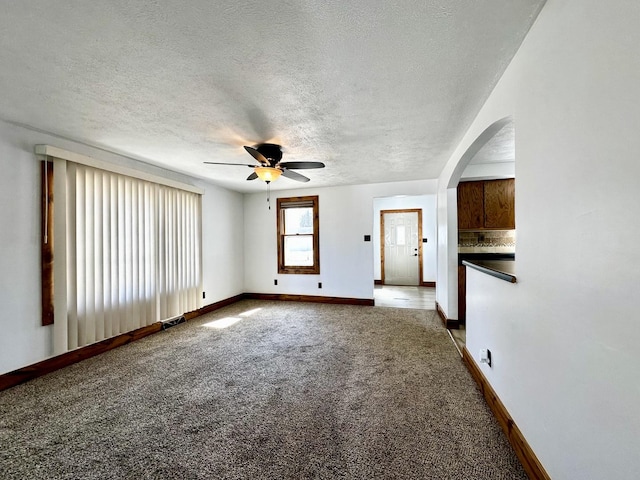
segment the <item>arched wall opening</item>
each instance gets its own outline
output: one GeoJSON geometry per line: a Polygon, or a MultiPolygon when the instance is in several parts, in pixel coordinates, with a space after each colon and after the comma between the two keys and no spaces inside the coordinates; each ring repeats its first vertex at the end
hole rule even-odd
{"type": "Polygon", "coordinates": [[[446,257],[439,256],[439,261],[445,260],[447,273],[446,281],[447,287],[446,301],[447,305],[447,317],[454,320],[458,320],[458,229],[457,200],[457,187],[465,170],[477,154],[505,127],[514,123],[514,116],[510,115],[497,120],[484,129],[480,135],[472,142],[457,163],[446,183],[447,187],[446,194],[446,206],[447,228],[439,230],[439,234],[446,234],[446,241],[438,244],[442,246],[446,245],[446,257]]]}
{"type": "Polygon", "coordinates": [[[513,124],[513,116],[507,116],[493,123],[482,132],[467,149],[458,162],[448,182],[447,188],[456,188],[461,178],[464,171],[476,154],[505,127],[510,124],[513,124]]]}

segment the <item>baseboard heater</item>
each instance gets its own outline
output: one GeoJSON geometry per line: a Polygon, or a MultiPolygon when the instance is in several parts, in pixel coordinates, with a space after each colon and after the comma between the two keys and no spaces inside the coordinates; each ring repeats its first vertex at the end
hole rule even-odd
{"type": "Polygon", "coordinates": [[[186,321],[184,315],[180,315],[173,317],[163,320],[160,321],[162,330],[166,330],[166,329],[184,322],[186,321]]]}

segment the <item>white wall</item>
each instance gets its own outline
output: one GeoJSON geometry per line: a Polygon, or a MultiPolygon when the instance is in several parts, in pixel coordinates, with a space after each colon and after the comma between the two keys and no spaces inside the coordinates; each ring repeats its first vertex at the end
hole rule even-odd
{"type": "MultiPolygon", "coordinates": [[[[448,189],[455,176],[456,163],[482,131],[497,120],[513,113],[516,127],[516,141],[518,253],[516,263],[517,284],[513,285],[468,269],[467,286],[467,348],[476,359],[480,348],[492,349],[494,367],[480,366],[543,464],[553,479],[636,479],[640,470],[640,430],[638,369],[640,353],[638,250],[640,195],[638,187],[640,139],[637,130],[640,120],[639,3],[631,0],[548,0],[527,38],[459,146],[439,180],[438,206],[439,232],[450,235],[439,243],[438,287],[442,278],[451,279],[451,243],[455,237],[447,220],[456,204],[448,189]]],[[[455,291],[438,288],[438,301],[446,300],[451,310],[455,291]]]]}
{"type": "Polygon", "coordinates": [[[407,209],[422,209],[422,232],[423,238],[427,238],[427,243],[423,243],[423,277],[421,280],[427,282],[436,282],[436,264],[437,252],[436,229],[436,195],[430,195],[408,196],[375,198],[373,202],[374,207],[373,222],[373,232],[372,239],[373,243],[374,265],[374,280],[381,280],[380,210],[407,209]]]}
{"type": "Polygon", "coordinates": [[[515,178],[515,162],[502,162],[500,163],[476,164],[469,164],[462,174],[461,178],[468,181],[492,179],[515,178]]]}
{"type": "Polygon", "coordinates": [[[41,327],[40,292],[40,173],[34,151],[34,144],[48,144],[117,164],[138,169],[201,187],[205,190],[203,197],[203,285],[206,296],[205,305],[243,292],[243,195],[193,179],[97,149],[9,124],[0,121],[0,254],[0,374],[40,361],[52,354],[52,326],[41,327]]]}
{"type": "Polygon", "coordinates": [[[375,197],[399,195],[414,195],[435,194],[437,184],[435,180],[323,188],[310,188],[272,192],[271,210],[267,210],[266,193],[245,194],[245,288],[246,292],[331,296],[349,298],[372,299],[374,282],[373,242],[364,242],[364,235],[373,235],[373,201],[375,197]],[[320,275],[281,275],[277,273],[276,197],[319,195],[320,260],[320,275]],[[318,289],[318,281],[323,283],[322,289],[318,289]],[[278,279],[278,286],[274,285],[273,279],[278,279]]]}

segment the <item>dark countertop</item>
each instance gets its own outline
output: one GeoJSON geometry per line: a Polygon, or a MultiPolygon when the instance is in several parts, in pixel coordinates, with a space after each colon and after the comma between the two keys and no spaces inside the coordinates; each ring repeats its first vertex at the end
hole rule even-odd
{"type": "Polygon", "coordinates": [[[515,253],[458,253],[458,264],[461,265],[464,260],[471,261],[482,260],[480,261],[491,260],[515,260],[515,253]]]}
{"type": "Polygon", "coordinates": [[[487,274],[512,283],[516,283],[515,268],[515,260],[473,260],[462,260],[462,264],[466,266],[477,270],[487,274]]]}

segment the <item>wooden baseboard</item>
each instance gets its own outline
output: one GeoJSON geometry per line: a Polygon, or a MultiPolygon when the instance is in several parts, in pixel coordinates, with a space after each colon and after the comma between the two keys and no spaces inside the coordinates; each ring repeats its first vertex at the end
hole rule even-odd
{"type": "Polygon", "coordinates": [[[282,294],[271,294],[249,293],[245,293],[245,298],[263,300],[295,301],[300,302],[312,302],[317,303],[340,304],[366,306],[374,306],[374,299],[366,299],[342,297],[332,297],[324,296],[304,295],[282,294]]]}
{"type": "Polygon", "coordinates": [[[25,367],[0,375],[0,391],[4,390],[27,381],[100,354],[107,351],[140,339],[157,332],[161,330],[161,323],[156,323],[89,345],[47,359],[25,367]]]}
{"type": "MultiPolygon", "coordinates": [[[[427,282],[423,281],[420,284],[420,286],[424,287],[428,287],[435,288],[436,286],[436,282],[428,281],[427,282]]],[[[383,285],[383,284],[382,280],[374,280],[374,285],[383,285]]]]}
{"type": "Polygon", "coordinates": [[[459,329],[459,321],[455,319],[451,319],[447,318],[447,317],[443,310],[437,301],[436,302],[436,310],[442,321],[445,328],[450,329],[459,329]]]}
{"type": "Polygon", "coordinates": [[[237,302],[246,298],[246,294],[242,293],[205,306],[197,310],[183,314],[186,320],[190,320],[197,317],[214,311],[237,302]]]}
{"type": "Polygon", "coordinates": [[[532,480],[550,480],[549,476],[531,448],[520,430],[491,386],[466,347],[464,347],[462,359],[476,382],[486,401],[507,437],[528,476],[532,480]]]}

